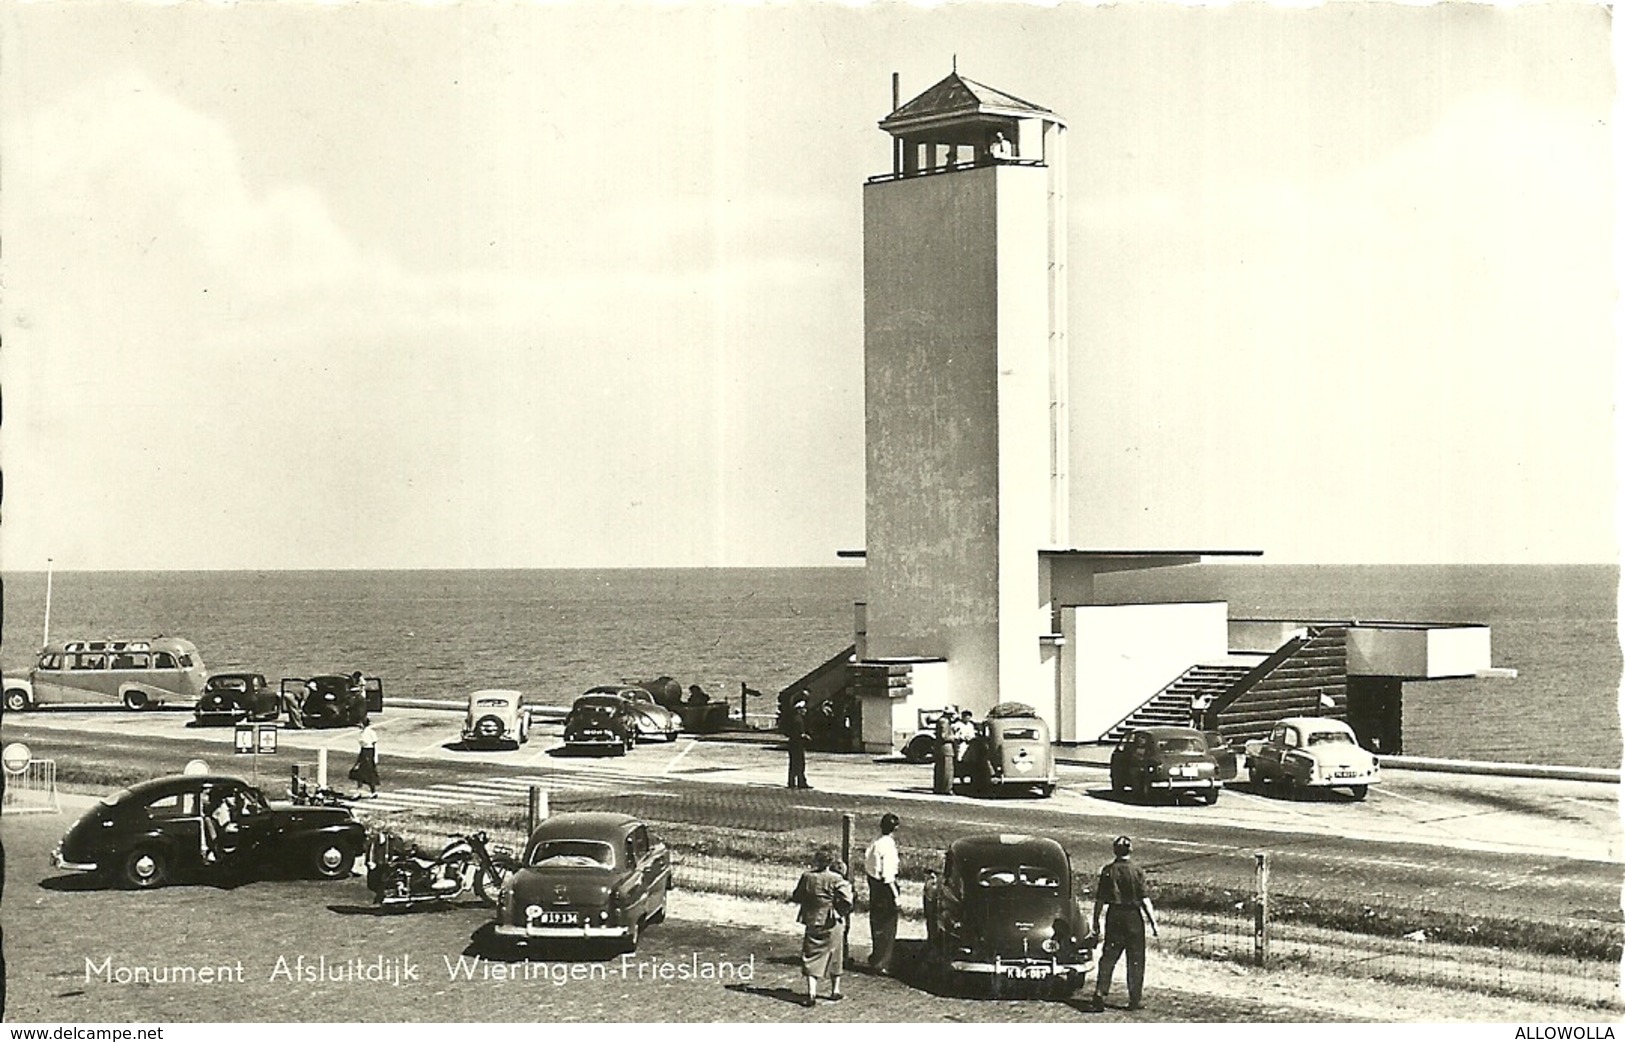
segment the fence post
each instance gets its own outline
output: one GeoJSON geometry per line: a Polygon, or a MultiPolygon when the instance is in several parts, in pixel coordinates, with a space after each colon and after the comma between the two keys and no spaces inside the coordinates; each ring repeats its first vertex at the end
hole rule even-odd
{"type": "MultiPolygon", "coordinates": [[[[854,878],[852,854],[854,823],[854,815],[850,813],[842,813],[842,824],[841,854],[847,880],[850,885],[854,878]]],[[[842,959],[843,963],[850,961],[850,929],[852,916],[849,916],[847,928],[843,933],[843,946],[842,959]]],[[[854,891],[854,908],[856,903],[856,895],[854,891]]]]}
{"type": "Polygon", "coordinates": [[[529,786],[528,797],[526,841],[548,814],[548,798],[547,791],[540,785],[534,785],[529,786]]]}
{"type": "Polygon", "coordinates": [[[328,788],[328,749],[324,746],[317,749],[318,758],[317,763],[317,776],[316,780],[318,788],[328,788]]]}
{"type": "Polygon", "coordinates": [[[1268,960],[1269,936],[1269,868],[1268,853],[1256,851],[1255,856],[1254,947],[1254,965],[1261,968],[1266,966],[1268,960]]]}

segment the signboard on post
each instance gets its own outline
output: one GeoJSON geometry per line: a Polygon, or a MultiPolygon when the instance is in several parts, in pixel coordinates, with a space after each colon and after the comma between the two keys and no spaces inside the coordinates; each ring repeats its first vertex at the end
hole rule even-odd
{"type": "Polygon", "coordinates": [[[277,751],[279,728],[276,723],[259,723],[257,727],[257,739],[255,747],[256,754],[274,755],[277,751]]]}
{"type": "Polygon", "coordinates": [[[255,752],[254,724],[237,723],[235,727],[234,740],[234,754],[251,754],[255,752]]]}

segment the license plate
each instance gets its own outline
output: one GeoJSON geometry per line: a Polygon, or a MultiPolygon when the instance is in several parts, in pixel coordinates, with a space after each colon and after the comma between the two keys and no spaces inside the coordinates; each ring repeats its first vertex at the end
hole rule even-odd
{"type": "Polygon", "coordinates": [[[1359,776],[1360,772],[1353,770],[1340,770],[1335,772],[1335,777],[1342,778],[1349,778],[1359,776]]]}
{"type": "Polygon", "coordinates": [[[1016,979],[1042,979],[1051,976],[1051,967],[1043,965],[1019,966],[1002,966],[1003,976],[1016,979]]]}
{"type": "Polygon", "coordinates": [[[579,913],[571,912],[543,912],[532,921],[538,925],[576,925],[579,921],[579,913]]]}
{"type": "Polygon", "coordinates": [[[1197,773],[1195,768],[1188,766],[1175,766],[1170,772],[1172,776],[1181,777],[1194,777],[1197,773]]]}

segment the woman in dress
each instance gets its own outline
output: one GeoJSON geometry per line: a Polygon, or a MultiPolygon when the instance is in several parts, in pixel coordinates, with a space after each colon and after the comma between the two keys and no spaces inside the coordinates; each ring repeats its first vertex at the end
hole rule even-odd
{"type": "Polygon", "coordinates": [[[377,747],[378,737],[370,722],[370,717],[364,715],[358,724],[359,753],[356,762],[350,773],[350,777],[360,785],[367,786],[370,796],[376,797],[380,781],[377,768],[377,747]]]}
{"type": "Polygon", "coordinates": [[[819,980],[830,980],[829,1000],[838,1001],[842,998],[840,983],[843,967],[847,920],[852,910],[854,895],[852,885],[845,877],[845,868],[833,847],[821,847],[815,853],[812,868],[801,876],[790,900],[800,905],[798,920],[804,927],[802,950],[802,965],[807,984],[806,1007],[816,1006],[819,980]]]}

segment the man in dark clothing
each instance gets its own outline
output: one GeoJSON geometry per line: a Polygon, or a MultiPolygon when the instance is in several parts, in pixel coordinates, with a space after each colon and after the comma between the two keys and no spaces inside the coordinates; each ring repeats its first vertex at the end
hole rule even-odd
{"type": "Polygon", "coordinates": [[[789,753],[788,777],[787,786],[793,789],[810,789],[805,773],[807,736],[806,731],[806,694],[802,693],[796,697],[785,720],[784,726],[789,753]]]}
{"type": "Polygon", "coordinates": [[[1118,957],[1127,954],[1127,986],[1130,1010],[1140,1009],[1145,965],[1145,925],[1149,923],[1153,937],[1159,932],[1143,871],[1130,861],[1132,845],[1128,836],[1118,836],[1113,843],[1115,859],[1102,868],[1096,889],[1092,931],[1099,937],[1103,909],[1105,913],[1105,931],[1100,958],[1097,966],[1095,990],[1089,1008],[1095,1011],[1102,1011],[1118,957]]]}

